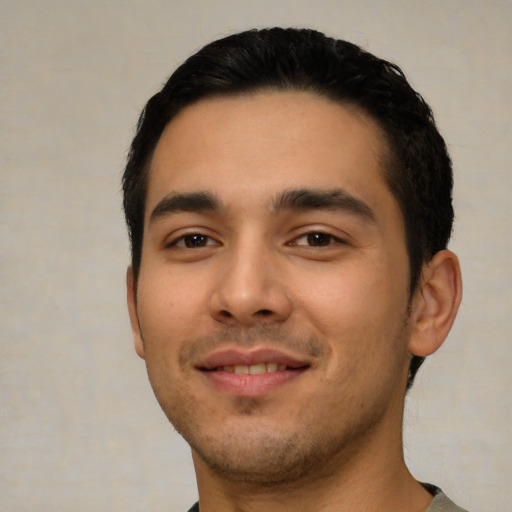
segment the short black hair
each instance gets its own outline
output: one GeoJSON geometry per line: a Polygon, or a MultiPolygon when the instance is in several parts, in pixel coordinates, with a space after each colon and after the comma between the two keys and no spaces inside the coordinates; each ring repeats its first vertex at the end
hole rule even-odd
{"type": "MultiPolygon", "coordinates": [[[[410,292],[412,296],[420,278],[422,265],[430,260],[435,253],[446,248],[451,234],[453,221],[452,192],[453,183],[451,163],[444,140],[437,129],[431,109],[420,95],[410,86],[399,66],[379,58],[351,43],[331,38],[315,30],[276,27],[237,33],[208,44],[178,67],[161,90],[148,101],[139,119],[136,134],[131,145],[123,178],[124,208],[131,243],[132,267],[136,282],[141,262],[148,171],[154,150],[167,124],[184,108],[202,99],[212,97],[255,93],[264,90],[307,91],[346,105],[355,106],[380,125],[386,143],[384,173],[387,184],[399,204],[404,220],[410,271],[410,292]]],[[[409,371],[408,388],[412,384],[414,377],[424,358],[413,356],[409,371]]]]}

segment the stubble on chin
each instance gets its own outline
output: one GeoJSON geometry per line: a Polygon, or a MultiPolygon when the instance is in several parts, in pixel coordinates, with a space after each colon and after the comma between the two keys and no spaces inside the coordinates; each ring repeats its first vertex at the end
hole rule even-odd
{"type": "Polygon", "coordinates": [[[295,432],[289,435],[280,435],[268,433],[253,436],[242,433],[236,437],[232,435],[203,438],[199,444],[190,443],[195,454],[195,458],[199,457],[210,472],[223,479],[240,486],[249,492],[259,492],[265,489],[286,491],[287,488],[294,489],[298,486],[313,485],[340,474],[340,469],[349,467],[362,447],[369,438],[376,425],[369,424],[367,428],[362,430],[358,428],[330,437],[314,432],[295,432]]]}
{"type": "MultiPolygon", "coordinates": [[[[321,418],[308,415],[298,418],[299,424],[279,420],[279,411],[275,412],[275,421],[266,421],[262,403],[258,398],[235,398],[231,401],[232,415],[218,424],[214,432],[207,424],[215,410],[215,404],[205,403],[192,395],[184,382],[160,403],[167,416],[176,429],[192,447],[195,456],[208,471],[228,481],[256,489],[296,486],[303,482],[319,481],[339,472],[340,468],[349,466],[357,454],[371,438],[373,432],[377,430],[385,413],[385,400],[373,398],[375,407],[363,406],[355,390],[351,390],[352,396],[344,396],[346,411],[356,412],[360,409],[367,409],[355,422],[351,417],[337,418],[326,415],[321,418]]],[[[217,347],[227,340],[236,340],[250,346],[264,334],[278,344],[292,347],[298,341],[271,330],[260,331],[238,337],[235,331],[196,341],[187,347],[180,355],[180,367],[187,367],[190,361],[217,347]]],[[[298,343],[302,350],[328,357],[329,349],[314,339],[303,336],[298,343]]],[[[381,395],[383,390],[375,390],[377,395],[381,395]]],[[[396,370],[392,365],[386,371],[396,370]]],[[[350,374],[344,377],[350,381],[350,374]]],[[[404,334],[402,330],[397,339],[404,334]]]]}
{"type": "Polygon", "coordinates": [[[302,444],[295,436],[280,439],[270,434],[253,437],[241,434],[237,439],[232,436],[222,439],[217,438],[204,439],[200,447],[193,447],[196,456],[200,457],[212,473],[231,482],[248,486],[255,486],[259,488],[280,486],[299,480],[309,473],[315,464],[314,457],[308,456],[307,452],[315,453],[314,447],[304,451],[304,445],[299,451],[298,446],[302,444]],[[206,445],[209,449],[204,449],[206,445]]]}

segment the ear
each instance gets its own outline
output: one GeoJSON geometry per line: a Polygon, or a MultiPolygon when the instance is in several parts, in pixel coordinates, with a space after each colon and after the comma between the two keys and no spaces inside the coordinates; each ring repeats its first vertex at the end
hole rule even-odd
{"type": "Polygon", "coordinates": [[[443,250],[434,255],[431,261],[423,267],[420,282],[413,298],[413,309],[411,313],[411,335],[409,343],[409,352],[418,356],[427,356],[433,353],[441,346],[448,334],[455,319],[462,296],[462,281],[459,261],[456,255],[451,251],[443,250]]]}
{"type": "Polygon", "coordinates": [[[144,359],[145,358],[144,347],[139,320],[138,318],[137,307],[136,284],[134,279],[132,267],[130,265],[127,270],[126,278],[127,288],[127,301],[130,320],[134,341],[135,350],[139,356],[144,359]]]}

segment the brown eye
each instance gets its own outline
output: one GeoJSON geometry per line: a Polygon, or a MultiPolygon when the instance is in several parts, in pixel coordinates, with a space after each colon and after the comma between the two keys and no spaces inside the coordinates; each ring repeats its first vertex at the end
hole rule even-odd
{"type": "Polygon", "coordinates": [[[209,237],[201,234],[193,234],[191,235],[187,235],[182,238],[184,246],[188,248],[195,248],[207,246],[209,241],[209,237]]]}
{"type": "Polygon", "coordinates": [[[206,235],[199,233],[193,233],[188,235],[184,235],[176,239],[176,240],[169,244],[169,247],[183,248],[190,249],[201,248],[219,244],[214,239],[206,235]]]}
{"type": "Polygon", "coordinates": [[[317,232],[313,232],[307,233],[299,237],[289,244],[292,245],[306,247],[311,247],[315,248],[324,247],[330,246],[337,243],[342,243],[342,240],[331,234],[319,231],[317,232]]]}
{"type": "Polygon", "coordinates": [[[308,246],[326,246],[332,243],[334,236],[324,233],[319,232],[317,233],[311,233],[306,235],[307,241],[308,246]]]}

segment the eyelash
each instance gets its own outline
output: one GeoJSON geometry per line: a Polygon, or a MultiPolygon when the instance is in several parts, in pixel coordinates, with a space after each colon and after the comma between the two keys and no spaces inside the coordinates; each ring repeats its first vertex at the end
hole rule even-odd
{"type": "Polygon", "coordinates": [[[199,233],[191,233],[183,235],[171,241],[166,247],[177,247],[183,249],[194,249],[201,248],[214,245],[220,245],[213,238],[207,235],[197,232],[199,233]],[[202,244],[195,244],[194,239],[200,239],[200,242],[207,242],[202,244]],[[187,245],[188,241],[192,242],[191,245],[187,245]],[[216,243],[208,243],[211,241],[216,243]]]}
{"type": "MultiPolygon", "coordinates": [[[[342,239],[324,231],[313,231],[302,234],[286,244],[291,247],[308,247],[313,248],[328,247],[334,244],[341,244],[345,242],[342,239]],[[303,239],[307,242],[303,244],[298,242],[303,239]]],[[[171,241],[166,247],[177,247],[183,249],[194,249],[203,248],[211,246],[219,245],[221,244],[208,235],[198,232],[183,235],[171,241]]]]}
{"type": "Polygon", "coordinates": [[[331,234],[323,231],[310,231],[312,232],[305,233],[291,241],[288,245],[293,246],[297,246],[302,247],[302,246],[315,248],[320,247],[327,247],[332,245],[335,243],[344,243],[342,239],[331,234]],[[304,238],[307,242],[306,244],[300,244],[297,242],[304,238]],[[316,242],[320,242],[316,244],[312,242],[315,241],[313,237],[317,238],[316,242]]]}

